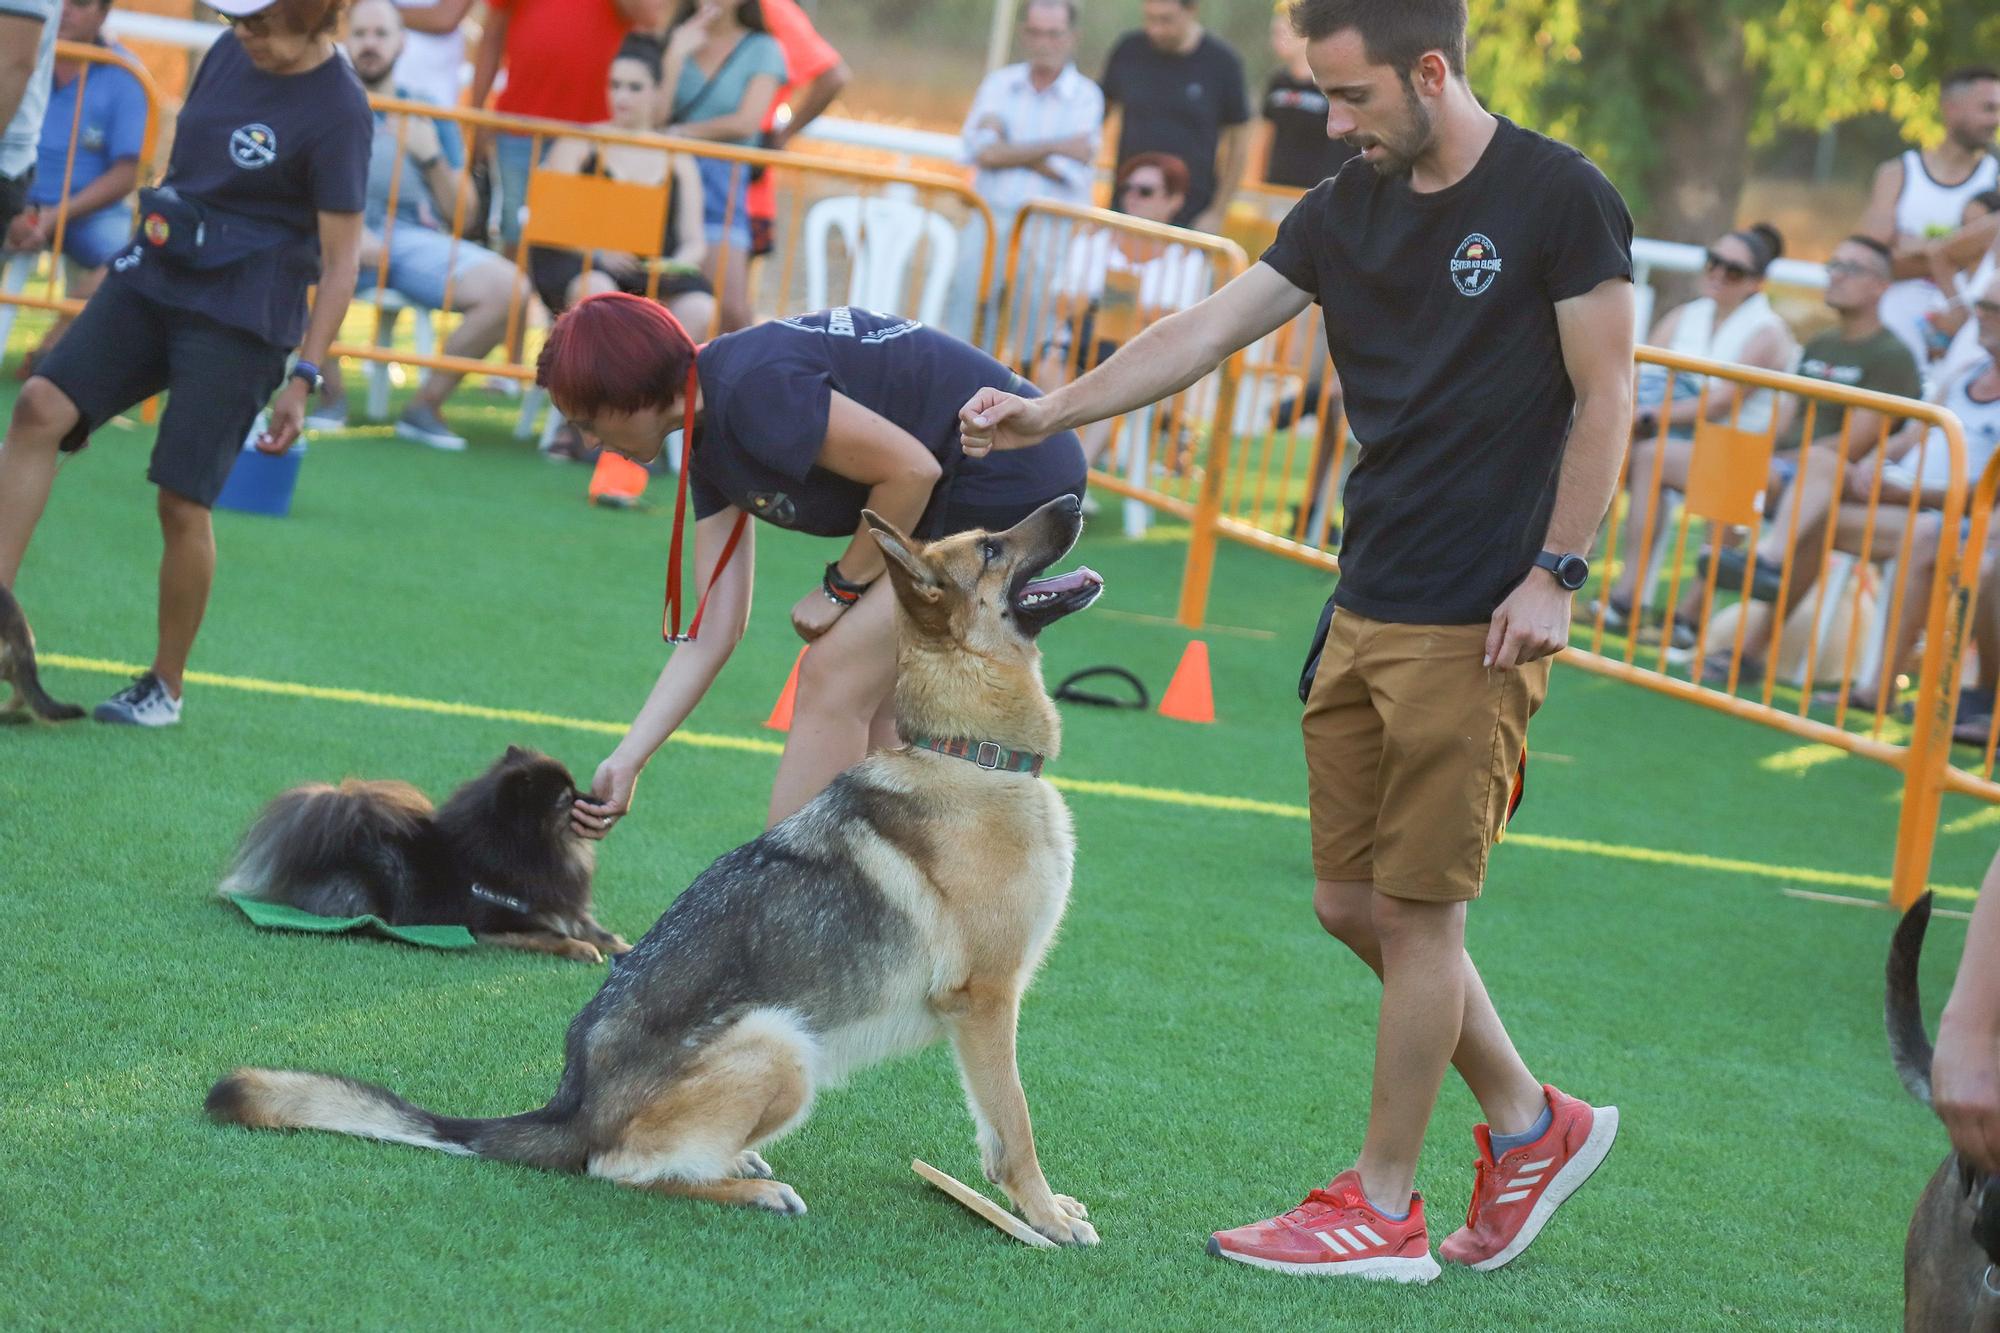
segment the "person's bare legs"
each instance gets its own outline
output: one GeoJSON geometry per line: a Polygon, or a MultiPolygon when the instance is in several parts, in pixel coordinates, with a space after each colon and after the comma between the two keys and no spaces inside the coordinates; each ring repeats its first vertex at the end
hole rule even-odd
{"type": "Polygon", "coordinates": [[[158,643],[152,669],[176,700],[181,697],[185,670],[212,586],[216,561],[210,509],[160,488],[158,492],[158,510],[164,542],[159,581],[158,643]]]}
{"type": "Polygon", "coordinates": [[[897,726],[893,687],[884,697],[869,727],[868,753],[900,747],[904,743],[897,726]]]}
{"type": "MultiPolygon", "coordinates": [[[[452,283],[452,308],[465,316],[441,349],[445,355],[476,359],[483,358],[505,337],[510,309],[517,301],[523,309],[533,296],[526,278],[510,263],[497,259],[479,264],[452,283]]],[[[461,372],[429,371],[411,405],[425,408],[435,415],[464,378],[461,372]]]]}
{"type": "Polygon", "coordinates": [[[690,332],[698,341],[747,327],[754,317],[749,291],[747,248],[731,243],[711,246],[705,262],[705,270],[719,295],[719,321],[712,330],[690,327],[690,332]]]}
{"type": "Polygon", "coordinates": [[[668,309],[689,332],[691,336],[699,339],[705,336],[703,331],[712,327],[716,316],[716,302],[714,297],[706,292],[683,292],[667,300],[665,304],[668,309]]]}
{"type": "Polygon", "coordinates": [[[804,806],[843,771],[867,755],[872,723],[893,686],[897,664],[893,592],[886,577],[878,581],[808,649],[800,666],[794,716],[772,792],[767,826],[776,824],[804,806]]]}
{"type": "MultiPolygon", "coordinates": [[[[1493,1132],[1504,1135],[1524,1132],[1534,1124],[1546,1104],[1541,1088],[1516,1050],[1469,955],[1461,949],[1462,997],[1458,1037],[1449,1059],[1480,1105],[1493,1132]]],[[[1341,941],[1380,978],[1384,972],[1383,942],[1375,924],[1378,896],[1369,882],[1318,881],[1315,886],[1314,907],[1322,927],[1341,941]]],[[[1395,1203],[1397,1194],[1377,1196],[1371,1187],[1370,1197],[1395,1203]]],[[[1408,1162],[1413,1173],[1415,1162],[1414,1147],[1408,1162]]],[[[1413,1142],[1420,1146],[1422,1135],[1420,1128],[1413,1142]]],[[[1384,1016],[1389,1012],[1385,989],[1384,1016]]]]}
{"type": "Polygon", "coordinates": [[[69,397],[47,379],[33,375],[22,388],[0,449],[0,585],[12,590],[27,546],[45,507],[56,472],[61,440],[78,423],[79,411],[69,397]]]}
{"type": "Polygon", "coordinates": [[[1649,536],[1656,541],[1665,515],[1659,501],[1664,488],[1685,489],[1692,447],[1689,442],[1670,438],[1664,441],[1659,490],[1652,483],[1655,456],[1662,453],[1662,440],[1652,433],[1632,443],[1624,488],[1629,501],[1621,532],[1623,551],[1620,572],[1608,597],[1619,607],[1637,610],[1637,584],[1650,549],[1641,547],[1642,537],[1649,536]],[[1652,533],[1644,531],[1649,508],[1654,514],[1652,533]]]}

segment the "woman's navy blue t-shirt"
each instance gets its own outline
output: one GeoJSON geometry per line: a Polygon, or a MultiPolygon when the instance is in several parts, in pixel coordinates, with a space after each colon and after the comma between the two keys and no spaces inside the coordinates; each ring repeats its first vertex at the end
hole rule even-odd
{"type": "Polygon", "coordinates": [[[145,294],[166,305],[197,312],[282,347],[296,346],[305,329],[307,288],[319,275],[318,214],[363,212],[373,120],[364,89],[345,58],[337,53],[310,71],[287,76],[269,74],[255,67],[233,34],[223,34],[201,63],[179,117],[165,184],[208,209],[269,224],[280,242],[226,267],[198,271],[165,263],[136,245],[113,266],[145,294]]]}
{"type": "Polygon", "coordinates": [[[832,393],[838,392],[910,433],[938,458],[943,474],[916,532],[925,537],[943,536],[947,508],[1026,509],[1084,485],[1086,467],[1075,434],[1064,432],[1036,446],[968,459],[961,453],[959,410],[981,388],[996,387],[1027,397],[1039,392],[990,355],[920,322],[849,306],[764,323],[720,337],[704,347],[697,362],[703,402],[689,482],[698,519],[731,505],[781,526],[821,536],[850,535],[856,530],[871,487],[815,466],[826,437],[832,393]]]}

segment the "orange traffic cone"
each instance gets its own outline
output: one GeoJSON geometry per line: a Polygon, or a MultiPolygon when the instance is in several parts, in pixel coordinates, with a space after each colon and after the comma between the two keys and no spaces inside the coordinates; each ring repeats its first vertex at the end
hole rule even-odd
{"type": "Polygon", "coordinates": [[[1203,641],[1193,640],[1187,646],[1158,708],[1159,715],[1184,722],[1213,723],[1215,716],[1207,646],[1203,641]]]}
{"type": "Polygon", "coordinates": [[[608,507],[629,508],[635,506],[644,493],[650,476],[645,467],[608,450],[600,452],[587,494],[591,503],[608,507]]]}
{"type": "Polygon", "coordinates": [[[799,672],[806,649],[802,648],[769,717],[764,725],[768,729],[787,732],[792,722],[799,672]]]}

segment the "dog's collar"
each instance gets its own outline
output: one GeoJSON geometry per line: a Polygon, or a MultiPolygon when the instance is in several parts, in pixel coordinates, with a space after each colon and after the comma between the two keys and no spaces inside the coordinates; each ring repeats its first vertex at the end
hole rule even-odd
{"type": "Polygon", "coordinates": [[[918,736],[909,738],[912,745],[949,756],[964,759],[990,771],[1015,772],[1040,776],[1046,757],[1030,750],[1005,748],[996,742],[962,739],[938,739],[918,736]]]}
{"type": "Polygon", "coordinates": [[[534,916],[534,909],[527,902],[489,889],[475,882],[469,886],[469,895],[512,910],[526,916],[534,916]]]}

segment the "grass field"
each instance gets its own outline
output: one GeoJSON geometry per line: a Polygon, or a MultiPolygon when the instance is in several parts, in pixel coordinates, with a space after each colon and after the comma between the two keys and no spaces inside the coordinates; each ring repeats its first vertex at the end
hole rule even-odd
{"type": "MultiPolygon", "coordinates": [[[[1006,1241],[910,1175],[917,1154],[968,1180],[979,1174],[954,1071],[941,1049],[860,1076],[767,1155],[813,1210],[796,1221],[641,1196],[595,1182],[320,1135],[257,1135],[210,1126],[198,1112],[208,1082],[237,1062],[328,1068],[383,1082],[440,1111],[486,1115],[537,1106],[554,1085],[562,1027],[601,980],[596,969],[516,953],[429,953],[379,941],[260,934],[212,896],[219,866],[257,805],[287,783],[355,774],[405,777],[440,795],[514,742],[545,748],[587,776],[655,675],[668,514],[589,510],[583,469],[550,467],[504,437],[505,408],[457,411],[476,439],[468,455],[442,456],[364,429],[315,444],[289,520],[217,514],[222,566],[196,663],[183,727],[156,735],[80,725],[0,732],[0,1327],[977,1327],[1888,1327],[1898,1318],[1902,1227],[1945,1140],[1890,1074],[1879,1017],[1888,914],[1785,896],[1834,875],[1886,876],[1897,808],[1888,770],[1563,668],[1535,732],[1530,795],[1471,920],[1471,946],[1532,1067],[1571,1091],[1623,1107],[1625,1132],[1608,1165],[1519,1263],[1493,1276],[1453,1271],[1425,1290],[1334,1289],[1228,1265],[1203,1254],[1206,1233],[1285,1208],[1352,1159],[1366,1112],[1376,986],[1312,921],[1294,681],[1326,578],[1240,549],[1223,552],[1209,635],[1221,721],[1199,728],[1140,714],[1070,709],[1058,776],[1267,802],[1251,810],[1073,789],[1080,857],[1069,919],[1023,1015],[1022,1066],[1051,1183],[1086,1200],[1105,1242],[1093,1252],[1036,1253],[1006,1241]],[[369,693],[326,698],[241,686],[247,679],[369,693]],[[396,707],[375,694],[475,708],[396,707]]],[[[759,830],[777,747],[762,723],[797,648],[784,614],[826,557],[820,545],[763,534],[753,631],[690,728],[737,744],[675,744],[663,752],[600,864],[599,916],[636,939],[702,865],[759,830]]],[[[151,651],[156,548],[143,429],[109,429],[64,471],[18,589],[36,622],[54,693],[93,704],[122,682],[79,661],[143,662],[151,651]]],[[[1104,525],[1079,551],[1109,582],[1100,607],[1049,632],[1048,675],[1110,661],[1163,688],[1187,636],[1169,625],[1184,547],[1170,534],[1133,546],[1104,525]]],[[[1458,1223],[1470,1186],[1472,1100],[1448,1082],[1420,1173],[1437,1241],[1458,1223]]],[[[1979,826],[1941,839],[1937,881],[1976,885],[1994,840],[1979,826]]],[[[1933,1009],[1947,986],[1964,928],[1939,922],[1925,972],[1933,1009]]]]}

